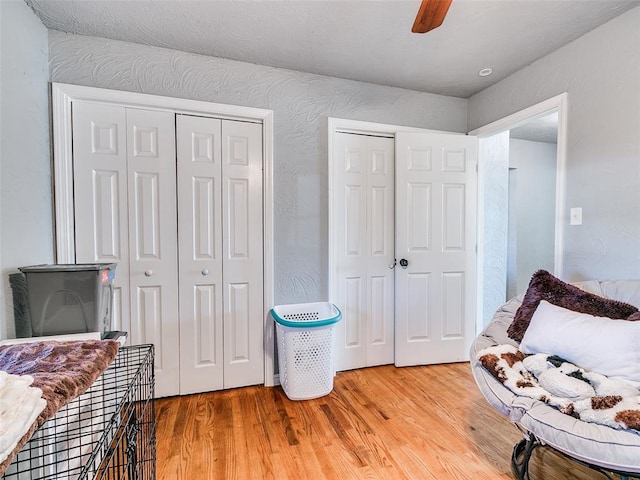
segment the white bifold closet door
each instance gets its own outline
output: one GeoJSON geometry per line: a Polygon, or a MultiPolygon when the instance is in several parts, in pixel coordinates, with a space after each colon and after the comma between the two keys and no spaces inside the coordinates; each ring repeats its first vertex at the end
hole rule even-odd
{"type": "Polygon", "coordinates": [[[73,106],[74,186],[76,262],[116,262],[115,328],[128,331],[130,344],[153,343],[156,348],[156,395],[163,396],[199,392],[264,382],[262,295],[262,132],[260,124],[178,115],[170,111],[155,111],[111,105],[76,102],[73,106]]]}
{"type": "Polygon", "coordinates": [[[155,345],[156,390],[160,396],[179,392],[179,377],[177,241],[175,150],[175,133],[174,116],[171,112],[151,111],[80,102],[74,105],[73,133],[74,145],[74,193],[76,234],[76,263],[116,262],[115,328],[128,331],[130,344],[151,343],[155,345]]]}
{"type": "Polygon", "coordinates": [[[177,120],[178,207],[181,226],[179,230],[180,256],[180,314],[181,322],[180,349],[183,353],[181,364],[181,393],[194,393],[203,389],[214,390],[223,388],[224,382],[223,356],[222,243],[222,230],[221,226],[222,210],[221,120],[178,115],[177,120]]]}
{"type": "Polygon", "coordinates": [[[180,312],[181,390],[183,394],[263,383],[262,280],[262,239],[256,232],[262,232],[262,156],[261,125],[250,123],[177,115],[178,172],[178,200],[180,259],[180,312]]]}
{"type": "Polygon", "coordinates": [[[128,201],[127,182],[126,109],[117,107],[79,103],[73,107],[73,142],[74,158],[73,165],[76,263],[100,262],[104,263],[115,262],[117,266],[114,282],[114,303],[113,314],[114,330],[130,331],[128,221],[128,216],[119,214],[126,210],[128,201]]]}

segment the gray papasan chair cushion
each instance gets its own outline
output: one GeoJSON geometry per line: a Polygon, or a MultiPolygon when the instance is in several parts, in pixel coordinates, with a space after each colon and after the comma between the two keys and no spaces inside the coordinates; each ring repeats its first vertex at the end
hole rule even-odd
{"type": "MultiPolygon", "coordinates": [[[[478,351],[488,347],[503,344],[518,346],[518,343],[507,336],[507,330],[525,294],[521,294],[502,305],[497,311],[491,321],[472,344],[470,355],[472,371],[477,384],[487,401],[497,410],[518,426],[533,434],[540,442],[583,462],[612,471],[640,474],[640,434],[632,430],[618,430],[605,426],[585,422],[560,412],[555,408],[537,400],[516,395],[497,380],[476,360],[478,351]]],[[[629,280],[625,281],[591,281],[573,284],[595,294],[625,302],[640,307],[640,280],[629,280]]]]}

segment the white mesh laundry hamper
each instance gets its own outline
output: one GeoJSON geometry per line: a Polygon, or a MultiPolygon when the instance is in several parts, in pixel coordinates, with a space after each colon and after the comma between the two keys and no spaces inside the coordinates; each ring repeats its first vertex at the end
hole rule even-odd
{"type": "Polygon", "coordinates": [[[281,386],[289,399],[298,400],[317,398],[328,394],[332,391],[334,371],[333,362],[333,347],[334,325],[343,317],[340,311],[333,303],[319,302],[276,306],[270,311],[276,322],[279,372],[281,386]]]}

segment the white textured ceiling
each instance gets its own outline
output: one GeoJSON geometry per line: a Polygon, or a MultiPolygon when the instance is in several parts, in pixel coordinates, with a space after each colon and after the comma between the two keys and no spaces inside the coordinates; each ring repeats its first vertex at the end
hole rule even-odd
{"type": "Polygon", "coordinates": [[[631,8],[640,4],[640,0],[454,0],[443,26],[426,34],[413,34],[410,30],[421,0],[291,0],[287,1],[223,0],[25,0],[48,28],[73,33],[109,38],[288,69],[465,98],[500,80],[631,8]],[[476,73],[484,67],[492,67],[494,74],[481,79],[476,73]]]}

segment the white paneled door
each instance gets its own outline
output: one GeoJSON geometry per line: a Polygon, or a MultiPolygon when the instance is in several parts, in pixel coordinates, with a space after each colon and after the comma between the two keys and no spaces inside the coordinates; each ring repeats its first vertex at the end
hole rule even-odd
{"type": "Polygon", "coordinates": [[[222,226],[224,234],[223,243],[224,364],[224,387],[229,388],[260,383],[264,381],[263,334],[263,257],[262,234],[263,225],[262,206],[263,189],[262,180],[262,127],[258,124],[235,121],[224,121],[222,125],[222,156],[223,172],[222,181],[223,213],[222,226]]]}
{"type": "Polygon", "coordinates": [[[74,207],[75,219],[79,227],[75,229],[76,261],[80,263],[118,263],[114,283],[113,323],[116,330],[130,331],[129,274],[128,222],[128,216],[119,214],[122,208],[126,208],[128,195],[127,186],[126,113],[124,108],[108,105],[89,104],[80,102],[73,108],[74,192],[74,207]]]}
{"type": "Polygon", "coordinates": [[[396,295],[395,362],[397,366],[451,362],[467,360],[470,344],[475,333],[476,231],[477,139],[473,137],[443,134],[436,135],[399,132],[396,136],[396,295]]]}
{"type": "Polygon", "coordinates": [[[116,328],[128,331],[130,343],[153,343],[156,348],[156,395],[163,396],[200,392],[264,382],[263,332],[262,157],[262,128],[260,124],[175,114],[171,111],[151,110],[77,101],[73,106],[74,189],[76,262],[116,262],[116,328]]]}
{"type": "Polygon", "coordinates": [[[115,328],[128,331],[131,344],[151,343],[155,345],[156,388],[159,395],[167,395],[179,390],[179,365],[176,237],[175,182],[175,143],[174,115],[170,113],[79,102],[74,107],[73,131],[74,147],[74,186],[76,259],[77,263],[116,262],[114,320],[115,328]]]}
{"type": "Polygon", "coordinates": [[[260,124],[181,115],[177,115],[178,177],[180,311],[180,393],[185,394],[262,383],[264,379],[262,315],[262,237],[256,233],[262,232],[262,137],[260,124]]]}
{"type": "Polygon", "coordinates": [[[154,343],[155,347],[155,370],[157,391],[164,395],[179,391],[179,336],[177,250],[177,222],[176,207],[175,131],[174,114],[167,112],[126,109],[127,143],[128,208],[120,212],[129,217],[129,253],[130,341],[134,344],[154,343]]]}
{"type": "Polygon", "coordinates": [[[334,132],[333,137],[331,209],[332,275],[331,298],[343,311],[343,319],[336,327],[336,370],[342,370],[393,363],[399,366],[461,361],[467,359],[470,342],[474,335],[476,264],[476,138],[459,135],[396,132],[394,138],[381,136],[334,132]]]}
{"type": "Polygon", "coordinates": [[[336,325],[336,369],[342,370],[394,363],[394,271],[394,139],[388,138],[336,132],[334,139],[334,158],[340,159],[334,167],[333,217],[336,282],[334,301],[343,310],[343,320],[336,325]]]}
{"type": "Polygon", "coordinates": [[[180,333],[180,377],[182,394],[222,389],[224,385],[223,353],[222,244],[222,204],[221,119],[216,119],[182,115],[177,115],[176,121],[178,188],[178,213],[180,221],[179,238],[179,291],[181,328],[180,333]]]}

